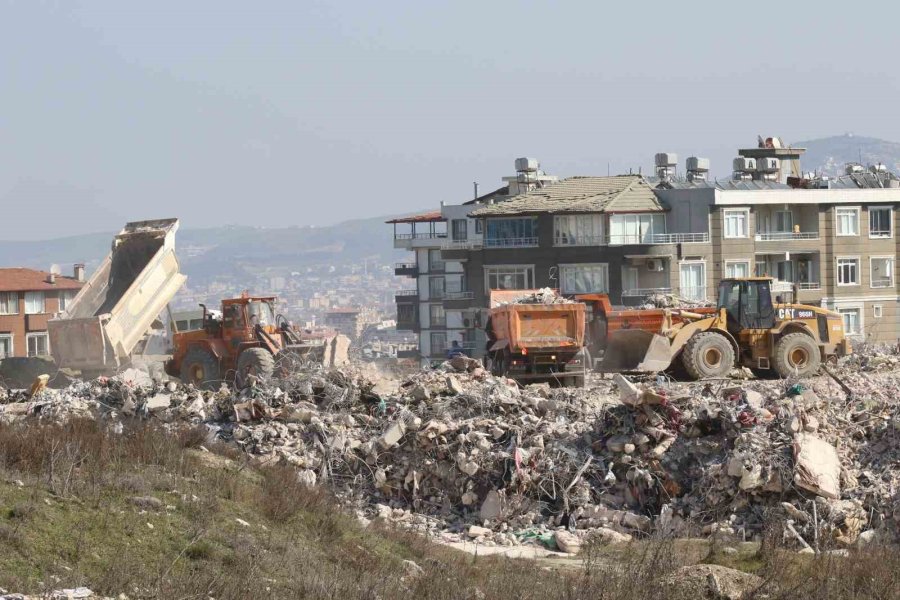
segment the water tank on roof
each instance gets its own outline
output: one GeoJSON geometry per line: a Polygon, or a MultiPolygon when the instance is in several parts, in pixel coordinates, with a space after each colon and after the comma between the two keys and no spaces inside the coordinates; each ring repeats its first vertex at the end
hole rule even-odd
{"type": "Polygon", "coordinates": [[[845,168],[845,173],[848,175],[859,174],[865,172],[865,168],[861,165],[857,163],[848,163],[845,168]]]}
{"type": "Polygon", "coordinates": [[[687,171],[700,172],[708,172],[710,168],[710,159],[697,157],[692,156],[687,159],[686,164],[687,171]]]}
{"type": "Polygon", "coordinates": [[[738,157],[733,160],[733,170],[736,172],[747,173],[756,171],[756,159],[747,157],[738,157]]]}
{"type": "Polygon", "coordinates": [[[769,173],[767,174],[776,173],[779,169],[779,161],[777,158],[769,157],[765,157],[757,159],[757,172],[762,173],[769,173]]]}
{"type": "Polygon", "coordinates": [[[885,173],[888,171],[887,166],[882,163],[878,163],[871,166],[870,169],[872,173],[885,173]]]}
{"type": "Polygon", "coordinates": [[[655,156],[655,165],[658,167],[673,167],[677,166],[678,159],[678,155],[674,153],[668,153],[664,152],[662,153],[657,153],[655,156]]]}
{"type": "Polygon", "coordinates": [[[539,168],[539,163],[537,159],[531,158],[524,157],[515,159],[515,168],[517,172],[536,172],[539,168]]]}

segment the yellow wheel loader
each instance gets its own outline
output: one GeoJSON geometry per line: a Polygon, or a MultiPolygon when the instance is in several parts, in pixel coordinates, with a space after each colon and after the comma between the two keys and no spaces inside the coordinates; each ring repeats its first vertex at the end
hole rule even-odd
{"type": "Polygon", "coordinates": [[[816,373],[826,359],[851,353],[851,347],[844,333],[842,317],[837,313],[818,307],[796,304],[773,303],[770,277],[727,278],[719,283],[717,310],[705,313],[666,309],[657,330],[658,321],[646,320],[657,331],[651,332],[644,329],[640,338],[634,335],[640,324],[608,332],[606,357],[598,369],[602,371],[658,371],[667,368],[680,359],[688,375],[695,379],[725,377],[734,366],[745,366],[758,373],[773,372],[782,377],[807,377],[816,373]],[[633,364],[621,364],[623,353],[613,349],[629,346],[628,355],[638,357],[633,364]],[[638,339],[643,339],[642,349],[634,347],[638,339]]]}

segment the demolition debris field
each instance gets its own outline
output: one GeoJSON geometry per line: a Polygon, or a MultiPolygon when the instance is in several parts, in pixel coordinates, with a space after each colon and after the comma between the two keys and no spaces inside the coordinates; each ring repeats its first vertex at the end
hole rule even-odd
{"type": "Polygon", "coordinates": [[[110,596],[149,597],[396,597],[414,593],[422,597],[617,598],[697,596],[714,587],[721,598],[753,593],[789,597],[896,597],[897,466],[900,443],[900,362],[894,357],[857,355],[838,370],[855,394],[851,400],[830,378],[796,381],[735,380],[691,383],[597,379],[585,389],[514,386],[463,357],[414,376],[386,393],[359,369],[301,369],[283,381],[259,382],[245,389],[205,392],[153,379],[137,371],[36,393],[5,391],[0,399],[0,459],[2,495],[0,587],[37,592],[82,586],[110,596]],[[489,551],[530,548],[578,558],[538,563],[471,556],[447,549],[447,544],[489,551]],[[848,584],[853,574],[866,573],[864,584],[848,584]]]}

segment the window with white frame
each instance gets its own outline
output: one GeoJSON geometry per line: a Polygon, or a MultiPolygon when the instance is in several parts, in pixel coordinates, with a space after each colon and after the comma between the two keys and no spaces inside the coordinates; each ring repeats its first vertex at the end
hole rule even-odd
{"type": "Polygon", "coordinates": [[[835,209],[836,225],[836,235],[841,236],[859,236],[859,221],[860,209],[857,207],[839,207],[835,209]]]}
{"type": "Polygon", "coordinates": [[[5,315],[18,314],[18,292],[0,292],[0,315],[5,315]]]}
{"type": "Polygon", "coordinates": [[[41,314],[45,313],[45,297],[44,292],[25,292],[25,314],[41,314]]]}
{"type": "Polygon", "coordinates": [[[530,265],[526,266],[522,265],[498,265],[496,266],[485,266],[485,283],[486,291],[495,290],[504,290],[531,289],[535,287],[534,278],[534,266],[530,265]]]}
{"type": "Polygon", "coordinates": [[[736,238],[744,238],[748,237],[749,225],[749,209],[728,210],[726,209],[723,216],[724,224],[724,237],[729,239],[736,238]]]}
{"type": "Polygon", "coordinates": [[[429,249],[428,253],[429,267],[429,271],[442,271],[446,269],[446,264],[442,257],[440,249],[429,249]]]}
{"type": "Polygon", "coordinates": [[[894,257],[890,256],[886,257],[870,257],[870,288],[886,288],[893,287],[894,283],[894,257]]]}
{"type": "Polygon", "coordinates": [[[745,278],[750,276],[750,260],[743,260],[741,261],[725,261],[725,274],[727,278],[745,278]]]}
{"type": "Polygon", "coordinates": [[[443,306],[439,304],[430,304],[430,327],[442,327],[446,326],[446,315],[443,306]]]}
{"type": "Polygon", "coordinates": [[[680,275],[680,296],[685,299],[695,301],[706,300],[706,283],[705,262],[697,262],[684,262],[679,265],[680,275]]]}
{"type": "Polygon", "coordinates": [[[47,333],[31,333],[26,335],[27,349],[27,353],[28,357],[47,356],[50,354],[49,349],[49,338],[47,333]]]}
{"type": "Polygon", "coordinates": [[[610,233],[609,240],[609,245],[645,244],[654,243],[656,235],[666,234],[665,215],[660,213],[645,213],[643,214],[632,214],[610,215],[609,220],[610,233]]]}
{"type": "Polygon", "coordinates": [[[871,207],[868,209],[869,215],[869,238],[888,238],[892,237],[892,207],[871,207]]]}
{"type": "Polygon", "coordinates": [[[0,360],[14,356],[13,339],[13,334],[0,334],[0,360]]]}
{"type": "Polygon", "coordinates": [[[878,318],[882,318],[883,314],[883,305],[877,304],[873,306],[873,317],[877,319],[878,318]]]}
{"type": "Polygon", "coordinates": [[[437,277],[429,277],[429,299],[443,299],[445,295],[446,285],[445,277],[441,276],[437,277]]]}
{"type": "Polygon", "coordinates": [[[561,293],[566,294],[597,293],[608,293],[609,287],[608,264],[604,263],[591,264],[560,265],[560,275],[561,293]]]}
{"type": "Polygon", "coordinates": [[[66,311],[71,302],[74,298],[77,292],[70,290],[64,290],[58,292],[59,312],[63,312],[66,311]]]}
{"type": "Polygon", "coordinates": [[[839,286],[855,285],[859,285],[859,258],[837,258],[837,277],[839,286]]]}
{"type": "Polygon", "coordinates": [[[447,336],[446,332],[431,332],[430,337],[431,355],[435,356],[446,352],[447,346],[447,336]]]}
{"type": "Polygon", "coordinates": [[[554,244],[558,246],[580,246],[599,245],[604,243],[603,214],[583,214],[581,215],[560,215],[554,217],[554,244]]]}
{"type": "Polygon", "coordinates": [[[849,307],[847,308],[838,308],[837,311],[842,316],[845,335],[858,335],[862,333],[861,308],[857,307],[849,307]]]}

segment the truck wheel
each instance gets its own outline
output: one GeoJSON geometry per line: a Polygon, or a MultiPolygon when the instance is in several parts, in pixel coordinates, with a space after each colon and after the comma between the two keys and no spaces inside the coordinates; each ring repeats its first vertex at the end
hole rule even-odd
{"type": "Polygon", "coordinates": [[[803,378],[811,376],[818,372],[821,364],[821,357],[818,345],[814,339],[805,333],[793,333],[785,336],[778,341],[775,347],[773,362],[775,370],[781,377],[797,376],[803,378]]]}
{"type": "Polygon", "coordinates": [[[181,373],[181,380],[186,384],[192,384],[199,389],[212,390],[218,389],[221,382],[221,375],[218,362],[214,355],[204,348],[195,346],[189,349],[182,360],[181,373]]]}
{"type": "Polygon", "coordinates": [[[262,348],[250,348],[243,351],[238,358],[237,365],[237,380],[239,385],[243,385],[248,375],[254,375],[261,379],[266,379],[271,377],[275,371],[274,358],[271,353],[262,348]]]}
{"type": "Polygon", "coordinates": [[[683,365],[692,379],[699,379],[726,376],[733,367],[735,359],[733,348],[728,340],[723,335],[713,332],[703,332],[695,335],[686,343],[682,356],[683,365]]]}

